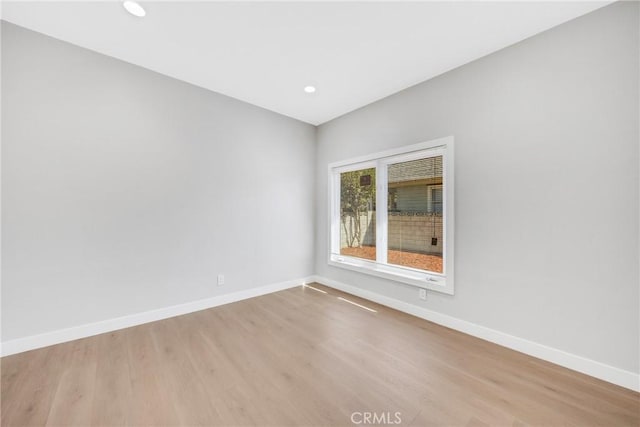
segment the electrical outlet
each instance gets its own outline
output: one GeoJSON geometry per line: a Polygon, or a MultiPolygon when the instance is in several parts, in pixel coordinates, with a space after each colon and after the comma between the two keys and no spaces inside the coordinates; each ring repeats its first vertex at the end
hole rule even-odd
{"type": "Polygon", "coordinates": [[[419,291],[419,298],[422,300],[426,300],[427,294],[426,289],[420,288],[419,291]]]}
{"type": "Polygon", "coordinates": [[[218,274],[217,279],[217,285],[220,286],[224,285],[225,281],[225,278],[223,274],[218,274]]]}

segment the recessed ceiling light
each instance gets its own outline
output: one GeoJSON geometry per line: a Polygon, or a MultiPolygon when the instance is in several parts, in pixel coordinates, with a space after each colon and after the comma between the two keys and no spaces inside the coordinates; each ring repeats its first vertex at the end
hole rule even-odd
{"type": "Polygon", "coordinates": [[[305,86],[304,89],[305,92],[308,93],[312,93],[316,92],[316,88],[313,86],[305,86]]]}
{"type": "Polygon", "coordinates": [[[131,14],[137,17],[143,17],[147,14],[146,13],[144,9],[140,4],[135,1],[129,0],[123,2],[123,7],[131,14]]]}

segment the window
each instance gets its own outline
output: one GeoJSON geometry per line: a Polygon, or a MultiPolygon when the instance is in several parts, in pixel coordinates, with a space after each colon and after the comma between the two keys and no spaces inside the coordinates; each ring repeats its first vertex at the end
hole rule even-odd
{"type": "Polygon", "coordinates": [[[428,212],[431,213],[442,214],[442,203],[443,199],[442,192],[442,185],[435,186],[429,186],[428,195],[429,195],[428,204],[428,212]]]}
{"type": "Polygon", "coordinates": [[[376,192],[375,167],[350,171],[340,172],[340,221],[341,225],[340,238],[340,254],[376,261],[376,255],[375,205],[376,199],[376,192]]]}
{"type": "Polygon", "coordinates": [[[329,165],[331,214],[329,264],[383,277],[419,287],[453,294],[453,137],[441,139],[329,165]]]}

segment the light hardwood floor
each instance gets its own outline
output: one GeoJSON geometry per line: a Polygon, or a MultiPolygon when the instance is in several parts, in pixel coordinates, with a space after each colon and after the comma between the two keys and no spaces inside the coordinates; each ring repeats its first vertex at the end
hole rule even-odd
{"type": "Polygon", "coordinates": [[[316,284],[327,294],[301,287],[166,320],[2,358],[2,426],[79,425],[352,425],[351,416],[358,423],[368,411],[395,423],[397,411],[403,426],[565,425],[570,426],[640,426],[640,394],[592,378],[316,284]],[[373,313],[338,299],[342,297],[377,310],[373,313]]]}

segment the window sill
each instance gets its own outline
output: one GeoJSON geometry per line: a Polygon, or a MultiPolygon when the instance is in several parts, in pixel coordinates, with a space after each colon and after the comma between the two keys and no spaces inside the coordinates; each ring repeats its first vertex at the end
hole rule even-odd
{"type": "Polygon", "coordinates": [[[417,270],[381,264],[371,261],[342,255],[330,254],[328,264],[332,266],[374,276],[402,283],[416,287],[452,295],[454,294],[453,281],[451,277],[447,277],[434,273],[428,273],[417,270]]]}

